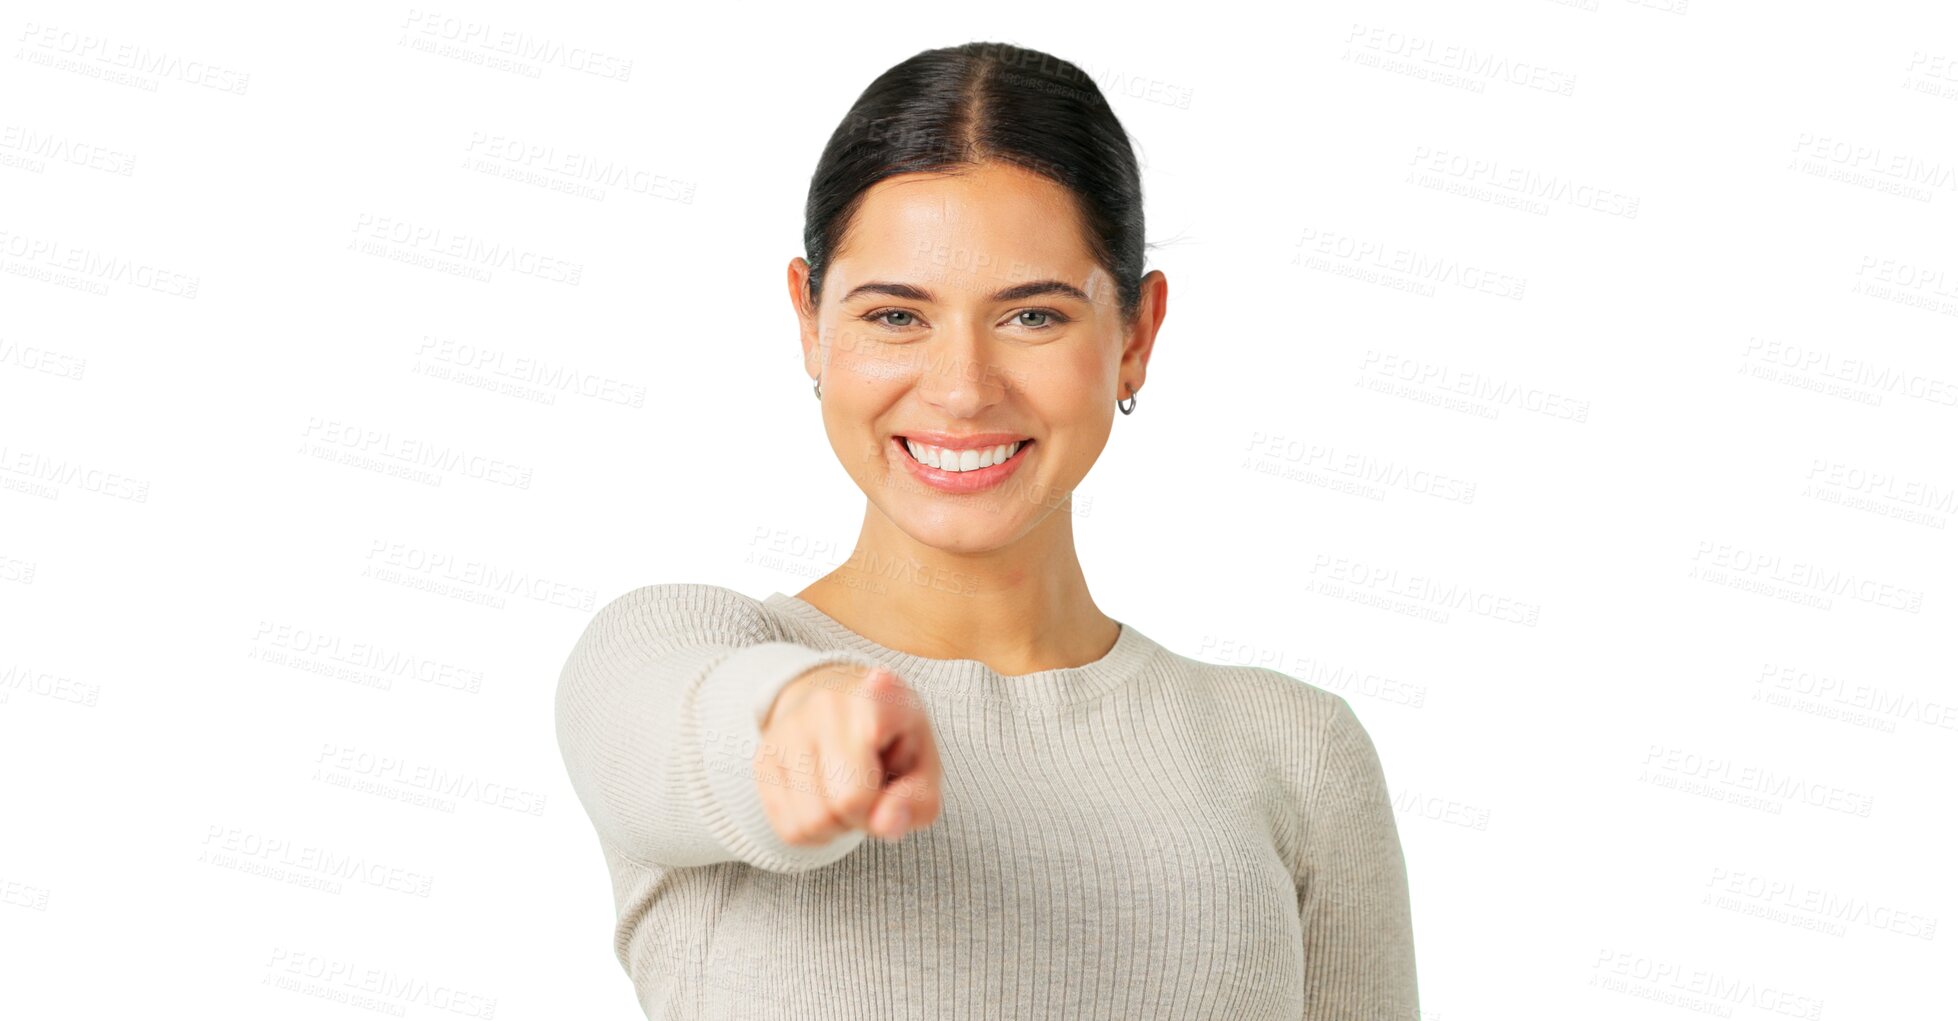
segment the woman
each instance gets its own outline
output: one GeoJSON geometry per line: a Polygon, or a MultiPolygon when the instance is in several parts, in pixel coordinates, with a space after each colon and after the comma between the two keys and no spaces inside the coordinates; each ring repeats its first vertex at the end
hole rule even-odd
{"type": "Polygon", "coordinates": [[[1344,698],[1268,669],[1205,664],[1173,653],[1096,607],[1074,550],[1071,494],[1105,446],[1116,408],[1131,413],[1166,302],[1164,275],[1143,271],[1143,210],[1136,162],[1126,134],[1093,82],[1074,65],[1036,51],[979,43],[922,52],[876,78],[832,135],[815,172],[806,209],[806,258],[791,261],[787,279],[830,445],[869,503],[852,559],[796,594],[754,598],[716,585],[650,584],[604,606],[576,645],[558,683],[557,733],[574,788],[596,827],[617,895],[616,949],[649,1018],[1416,1018],[1415,972],[1404,862],[1375,747],[1344,698]]]}

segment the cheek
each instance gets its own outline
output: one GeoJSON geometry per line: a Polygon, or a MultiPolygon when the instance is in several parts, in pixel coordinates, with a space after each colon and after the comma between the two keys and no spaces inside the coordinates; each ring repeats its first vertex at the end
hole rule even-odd
{"type": "Polygon", "coordinates": [[[1091,433],[1106,428],[1103,397],[1114,371],[1096,349],[1068,352],[1062,357],[1027,366],[1021,374],[1028,403],[1037,409],[1040,419],[1057,426],[1065,423],[1071,431],[1084,430],[1091,433]]]}
{"type": "Polygon", "coordinates": [[[873,387],[899,384],[915,372],[918,347],[886,343],[881,341],[865,327],[853,326],[839,329],[830,340],[828,372],[849,377],[853,383],[873,387]]]}
{"type": "Polygon", "coordinates": [[[838,462],[851,477],[867,483],[881,475],[887,464],[884,453],[873,432],[866,429],[866,418],[842,404],[830,404],[826,391],[825,429],[831,449],[838,462]]]}

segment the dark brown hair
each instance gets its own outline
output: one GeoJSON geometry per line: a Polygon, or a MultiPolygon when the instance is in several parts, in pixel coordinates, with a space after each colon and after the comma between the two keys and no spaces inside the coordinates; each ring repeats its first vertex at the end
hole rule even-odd
{"type": "Polygon", "coordinates": [[[804,237],[810,307],[818,306],[823,275],[865,192],[878,181],[898,174],[928,172],[951,173],[992,160],[1009,163],[1054,180],[1073,194],[1093,257],[1116,279],[1123,318],[1132,321],[1138,309],[1145,247],[1143,204],[1138,164],[1129,138],[1095,82],[1076,65],[1042,52],[1001,43],[977,42],[920,52],[883,72],[863,91],[827,142],[812,178],[806,204],[804,237]]]}

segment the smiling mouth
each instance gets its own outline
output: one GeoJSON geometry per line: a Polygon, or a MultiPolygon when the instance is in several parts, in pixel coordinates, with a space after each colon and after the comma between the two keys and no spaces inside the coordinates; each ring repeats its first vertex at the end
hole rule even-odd
{"type": "Polygon", "coordinates": [[[917,443],[902,435],[892,437],[906,454],[922,466],[952,473],[970,472],[998,466],[1019,458],[1036,441],[1028,439],[988,447],[954,450],[939,448],[917,443]]]}

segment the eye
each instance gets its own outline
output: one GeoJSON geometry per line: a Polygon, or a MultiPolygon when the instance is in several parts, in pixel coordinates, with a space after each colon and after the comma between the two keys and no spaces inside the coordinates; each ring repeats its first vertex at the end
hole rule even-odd
{"type": "Polygon", "coordinates": [[[894,308],[882,308],[866,314],[860,318],[894,330],[916,325],[914,314],[906,310],[894,308]],[[904,321],[893,322],[886,317],[895,316],[906,317],[904,321]]]}
{"type": "Polygon", "coordinates": [[[1015,319],[1021,325],[1030,327],[1036,330],[1043,330],[1050,329],[1069,321],[1068,317],[1052,309],[1029,309],[1016,313],[1015,319]],[[1028,322],[1021,318],[1027,316],[1042,317],[1038,322],[1028,322]]]}

